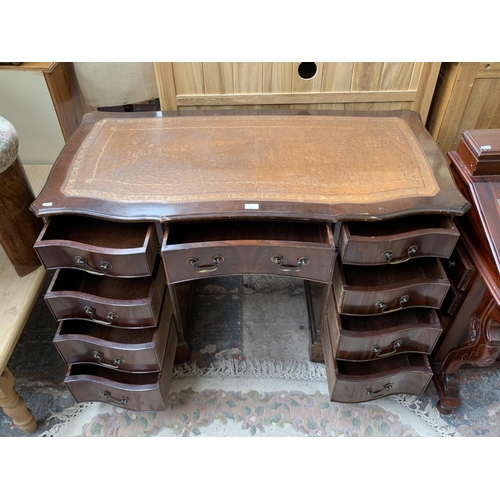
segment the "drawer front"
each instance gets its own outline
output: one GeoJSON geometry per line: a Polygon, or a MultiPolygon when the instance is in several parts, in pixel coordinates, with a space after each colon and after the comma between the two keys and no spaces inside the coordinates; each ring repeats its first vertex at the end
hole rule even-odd
{"type": "Polygon", "coordinates": [[[383,372],[375,376],[366,377],[348,376],[337,373],[335,378],[332,382],[332,388],[330,392],[330,400],[335,402],[352,403],[366,402],[393,394],[409,394],[420,395],[426,388],[432,377],[432,372],[430,367],[428,371],[415,371],[407,370],[399,373],[383,372]]]}
{"type": "Polygon", "coordinates": [[[443,265],[450,280],[459,291],[464,291],[467,289],[471,279],[474,274],[475,270],[474,266],[469,258],[463,246],[459,241],[449,260],[443,262],[443,265]]]}
{"type": "Polygon", "coordinates": [[[333,294],[332,293],[328,303],[327,317],[328,325],[332,340],[333,355],[337,359],[351,361],[361,361],[376,360],[403,353],[417,353],[430,354],[442,331],[440,323],[436,313],[433,309],[419,308],[414,308],[387,315],[362,317],[341,315],[338,312],[333,294]]]}
{"type": "Polygon", "coordinates": [[[56,320],[83,319],[107,326],[140,328],[156,326],[158,320],[165,288],[165,276],[159,258],[153,276],[149,277],[120,279],[109,277],[97,277],[80,271],[61,269],[56,271],[45,295],[45,299],[56,320]]]}
{"type": "Polygon", "coordinates": [[[139,411],[158,411],[165,410],[171,378],[177,342],[177,334],[174,323],[168,339],[162,371],[153,373],[134,373],[120,372],[98,366],[81,364],[70,366],[64,381],[70,391],[77,402],[84,402],[93,401],[106,402],[127,409],[139,411]]]}
{"type": "Polygon", "coordinates": [[[268,245],[264,244],[255,245],[247,244],[221,245],[220,242],[218,246],[196,247],[177,249],[166,247],[162,251],[168,282],[173,283],[210,276],[240,274],[269,274],[298,277],[304,279],[328,283],[330,281],[334,256],[333,249],[329,248],[324,249],[307,246],[268,245]]]}
{"type": "Polygon", "coordinates": [[[335,402],[352,403],[364,402],[399,393],[420,395],[425,389],[432,377],[432,371],[426,355],[418,354],[401,354],[380,360],[361,362],[340,361],[335,359],[333,348],[333,339],[327,323],[323,338],[325,361],[330,400],[335,402]]]}
{"type": "Polygon", "coordinates": [[[422,260],[390,267],[390,272],[386,267],[376,266],[371,267],[345,266],[339,263],[335,268],[333,279],[333,285],[339,313],[343,314],[366,315],[375,315],[391,313],[412,307],[428,307],[438,309],[442,303],[450,285],[440,261],[436,259],[420,259],[422,260]]]}
{"type": "Polygon", "coordinates": [[[397,264],[421,257],[449,258],[459,238],[459,232],[451,217],[436,217],[430,220],[429,224],[436,220],[434,225],[426,226],[426,217],[418,218],[405,218],[391,221],[360,223],[362,222],[343,223],[340,233],[339,242],[339,249],[342,262],[346,264],[369,265],[397,264]]]}
{"type": "Polygon", "coordinates": [[[93,274],[118,277],[127,277],[148,276],[152,274],[158,249],[158,239],[156,229],[153,223],[128,224],[77,217],[61,217],[61,222],[56,217],[46,224],[34,246],[42,262],[47,269],[69,268],[80,269],[93,274]],[[71,231],[64,226],[72,224],[71,231]],[[105,247],[97,245],[115,245],[105,247]],[[62,239],[71,237],[75,240],[62,239]],[[79,219],[86,221],[77,223],[79,219]]]}
{"type": "Polygon", "coordinates": [[[141,329],[110,328],[106,326],[86,321],[61,321],[54,339],[54,343],[67,365],[80,363],[95,364],[117,370],[133,372],[147,372],[160,371],[162,367],[166,344],[170,330],[173,326],[172,306],[168,292],[166,292],[163,307],[157,327],[141,329]]]}

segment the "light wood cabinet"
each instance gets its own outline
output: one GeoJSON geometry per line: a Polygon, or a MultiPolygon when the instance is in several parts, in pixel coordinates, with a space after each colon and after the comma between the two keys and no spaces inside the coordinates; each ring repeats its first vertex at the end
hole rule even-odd
{"type": "Polygon", "coordinates": [[[162,110],[191,109],[271,108],[292,109],[298,108],[339,110],[374,111],[409,109],[418,112],[425,123],[427,117],[441,63],[403,62],[382,62],[378,63],[344,62],[340,63],[328,62],[306,63],[288,62],[164,62],[155,64],[155,68],[162,110]]]}
{"type": "Polygon", "coordinates": [[[442,66],[436,87],[436,93],[426,126],[441,150],[444,154],[456,150],[464,131],[475,129],[489,129],[500,128],[500,62],[445,62],[442,66]]]}

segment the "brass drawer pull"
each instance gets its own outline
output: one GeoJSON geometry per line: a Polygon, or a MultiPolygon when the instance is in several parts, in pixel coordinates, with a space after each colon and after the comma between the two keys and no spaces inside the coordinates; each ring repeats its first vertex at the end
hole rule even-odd
{"type": "Polygon", "coordinates": [[[407,250],[407,255],[398,259],[395,259],[394,256],[393,252],[391,250],[387,250],[382,254],[389,264],[399,264],[405,262],[406,262],[411,259],[412,255],[415,254],[418,249],[418,245],[411,245],[407,250]]]}
{"type": "Polygon", "coordinates": [[[123,397],[120,399],[113,397],[109,391],[102,391],[100,396],[110,403],[115,404],[122,406],[124,406],[131,400],[127,397],[123,397]]]}
{"type": "Polygon", "coordinates": [[[113,363],[112,363],[104,358],[103,353],[97,351],[93,351],[93,356],[99,363],[100,364],[105,367],[115,369],[119,369],[121,364],[125,363],[124,359],[120,357],[116,357],[113,363]]]}
{"type": "Polygon", "coordinates": [[[369,388],[364,391],[365,394],[368,395],[373,398],[385,392],[388,392],[393,389],[393,385],[392,383],[388,383],[383,386],[383,388],[377,391],[373,391],[373,389],[369,388]]]}
{"type": "Polygon", "coordinates": [[[215,271],[218,269],[218,265],[224,261],[224,257],[220,255],[215,255],[212,259],[212,264],[199,265],[199,260],[196,258],[190,258],[186,261],[188,265],[195,267],[195,272],[200,273],[207,273],[215,271]]]}
{"type": "Polygon", "coordinates": [[[375,345],[371,347],[370,351],[375,353],[377,358],[381,358],[389,356],[396,353],[398,348],[402,347],[402,340],[397,340],[393,342],[392,348],[393,350],[389,352],[385,353],[382,354],[382,350],[379,346],[375,345]]]}
{"type": "Polygon", "coordinates": [[[297,259],[297,265],[287,264],[283,264],[283,257],[278,255],[274,255],[271,259],[272,263],[278,264],[278,269],[282,271],[289,272],[297,272],[301,271],[302,267],[309,264],[310,262],[309,258],[305,257],[301,257],[297,259]]]}
{"type": "Polygon", "coordinates": [[[111,325],[117,318],[118,320],[118,316],[117,314],[113,312],[109,312],[107,315],[107,321],[103,320],[100,319],[94,316],[95,312],[95,309],[89,306],[85,306],[84,311],[89,317],[93,322],[104,325],[111,325]]]}
{"type": "Polygon", "coordinates": [[[91,274],[102,276],[106,274],[110,270],[114,267],[107,261],[103,261],[100,266],[101,271],[98,271],[87,263],[87,261],[81,256],[75,256],[75,260],[78,264],[82,266],[85,271],[91,274]]]}
{"type": "Polygon", "coordinates": [[[408,302],[409,298],[409,296],[408,295],[404,295],[399,299],[398,304],[399,302],[399,307],[395,309],[393,309],[387,310],[387,303],[384,301],[379,301],[375,304],[380,310],[380,314],[384,314],[398,311],[402,309],[404,305],[408,302]]]}

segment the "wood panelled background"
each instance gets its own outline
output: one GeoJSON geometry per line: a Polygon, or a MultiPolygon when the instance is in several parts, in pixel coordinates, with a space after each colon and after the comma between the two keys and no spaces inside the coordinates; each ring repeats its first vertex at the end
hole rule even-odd
{"type": "Polygon", "coordinates": [[[316,63],[316,73],[310,78],[302,78],[299,73],[299,62],[164,62],[155,64],[161,106],[162,110],[188,109],[253,108],[293,108],[355,110],[373,110],[412,109],[420,113],[425,124],[439,72],[440,63],[403,62],[375,63],[346,62],[338,63],[316,63]]]}
{"type": "Polygon", "coordinates": [[[436,89],[436,94],[429,117],[427,127],[443,153],[455,150],[465,130],[480,129],[500,128],[500,63],[474,62],[463,63],[457,62],[443,63],[436,89]]]}

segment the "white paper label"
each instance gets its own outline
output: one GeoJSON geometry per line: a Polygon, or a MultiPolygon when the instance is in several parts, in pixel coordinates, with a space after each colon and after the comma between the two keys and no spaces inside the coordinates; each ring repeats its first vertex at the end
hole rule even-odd
{"type": "Polygon", "coordinates": [[[48,203],[43,203],[42,206],[45,206],[49,207],[53,205],[53,203],[51,202],[46,202],[48,203]]]}
{"type": "Polygon", "coordinates": [[[258,210],[259,208],[259,204],[255,204],[247,203],[245,205],[245,209],[252,210],[258,210]]]}

